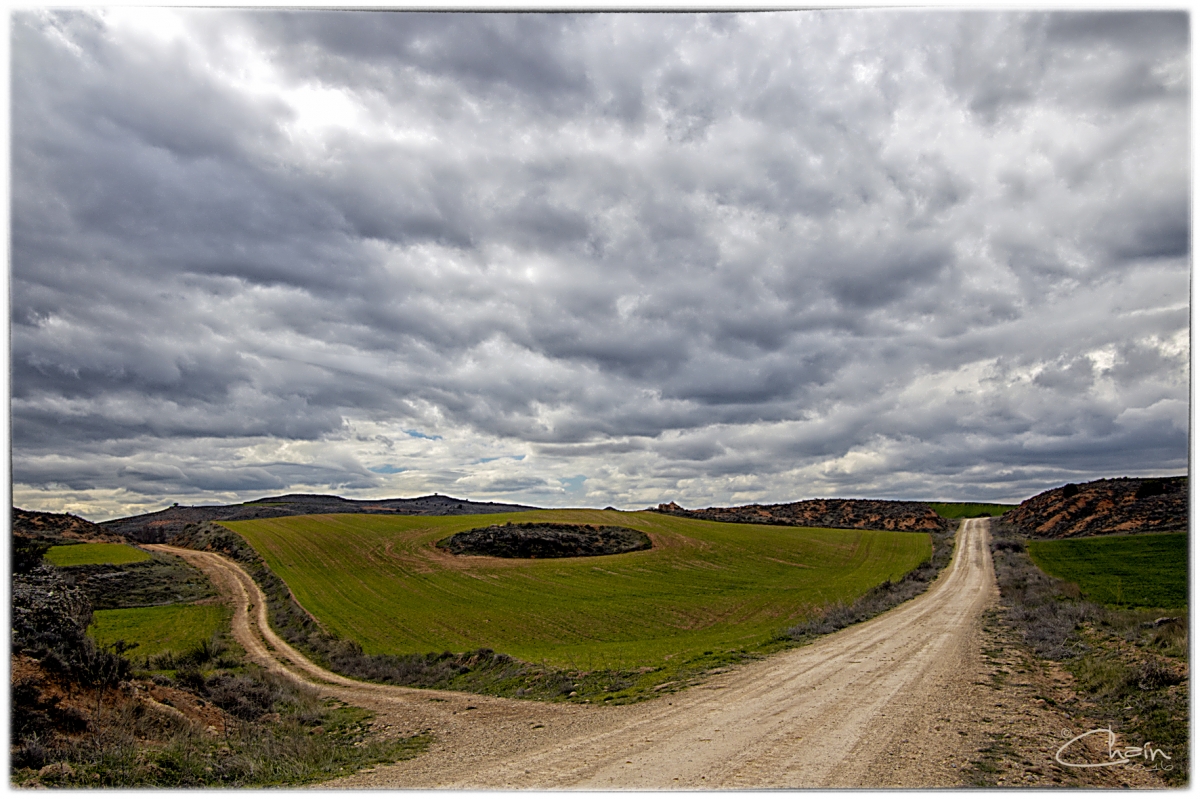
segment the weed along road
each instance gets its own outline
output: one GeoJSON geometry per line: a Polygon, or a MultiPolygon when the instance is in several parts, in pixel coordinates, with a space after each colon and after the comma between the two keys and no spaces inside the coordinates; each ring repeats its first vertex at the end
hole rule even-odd
{"type": "Polygon", "coordinates": [[[376,710],[379,722],[405,733],[430,730],[436,737],[428,752],[410,761],[377,768],[329,783],[327,787],[671,789],[675,788],[922,787],[960,785],[962,769],[983,740],[982,721],[992,704],[980,653],[981,612],[997,597],[985,519],[964,521],[952,563],[925,594],[866,623],[846,628],[815,643],[728,670],[691,689],[638,704],[610,707],[542,703],[365,684],[321,670],[269,631],[262,596],[243,569],[216,554],[156,546],[183,557],[209,574],[235,608],[234,635],[254,660],[314,684],[341,700],[376,710]]]}

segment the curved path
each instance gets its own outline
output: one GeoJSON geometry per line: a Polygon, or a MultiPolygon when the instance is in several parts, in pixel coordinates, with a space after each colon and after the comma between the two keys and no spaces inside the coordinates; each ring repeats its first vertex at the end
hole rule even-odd
{"type": "Polygon", "coordinates": [[[550,788],[619,788],[908,787],[960,785],[962,768],[982,741],[979,723],[991,700],[982,686],[986,674],[979,655],[980,614],[997,596],[988,543],[988,520],[964,521],[953,562],[925,594],[870,621],[839,631],[813,644],[738,667],[690,690],[635,705],[608,707],[540,703],[367,684],[336,675],[313,665],[269,630],[262,593],[240,566],[216,554],[161,546],[151,548],[179,555],[206,572],[235,606],[234,635],[253,660],[311,683],[342,700],[377,710],[380,723],[399,732],[433,731],[436,741],[422,757],[336,780],[329,787],[550,788]]]}

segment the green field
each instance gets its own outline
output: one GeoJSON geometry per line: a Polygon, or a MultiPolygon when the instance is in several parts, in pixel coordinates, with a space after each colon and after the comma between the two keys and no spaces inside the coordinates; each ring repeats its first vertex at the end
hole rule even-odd
{"type": "Polygon", "coordinates": [[[360,643],[366,652],[401,654],[488,648],[532,662],[577,669],[630,668],[713,651],[755,646],[832,602],[847,602],[887,579],[897,579],[931,556],[928,534],[731,524],[687,519],[648,512],[565,510],[472,516],[398,517],[347,514],[289,517],[224,523],[247,539],[291,589],[301,604],[332,632],[360,643]],[[544,521],[626,526],[648,533],[655,545],[652,550],[600,557],[535,560],[459,557],[434,549],[433,542],[465,529],[507,521],[544,521]]]}
{"type": "Polygon", "coordinates": [[[985,515],[992,516],[998,516],[1018,506],[1014,505],[989,503],[927,503],[941,518],[952,519],[972,518],[985,515]]]}
{"type": "Polygon", "coordinates": [[[54,566],[63,567],[100,564],[110,564],[115,565],[140,562],[150,560],[151,554],[126,544],[112,543],[89,543],[50,547],[45,556],[54,566]]]}
{"type": "Polygon", "coordinates": [[[95,611],[89,631],[101,644],[107,645],[119,640],[138,645],[125,656],[132,658],[151,657],[165,652],[184,653],[201,643],[209,641],[214,634],[228,626],[229,610],[222,605],[206,604],[202,605],[175,605],[95,611]]]}
{"type": "Polygon", "coordinates": [[[1171,533],[1090,537],[1062,540],[1030,541],[1027,548],[1031,557],[1039,568],[1051,575],[1078,585],[1084,596],[1095,602],[1116,607],[1183,608],[1188,604],[1188,533],[1171,533]]]}

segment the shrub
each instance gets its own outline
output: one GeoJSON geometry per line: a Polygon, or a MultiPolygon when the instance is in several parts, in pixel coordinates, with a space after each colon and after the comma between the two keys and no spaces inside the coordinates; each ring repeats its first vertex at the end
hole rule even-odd
{"type": "Polygon", "coordinates": [[[12,574],[27,574],[43,562],[43,557],[51,547],[51,543],[45,541],[24,536],[13,535],[11,540],[12,550],[12,574]]]}
{"type": "Polygon", "coordinates": [[[1163,661],[1156,659],[1150,659],[1139,665],[1130,676],[1130,684],[1143,691],[1152,690],[1179,684],[1183,682],[1183,677],[1163,661]]]}

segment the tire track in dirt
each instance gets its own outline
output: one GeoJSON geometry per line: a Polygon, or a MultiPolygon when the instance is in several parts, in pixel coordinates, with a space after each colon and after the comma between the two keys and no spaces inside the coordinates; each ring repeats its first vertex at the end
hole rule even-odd
{"type": "Polygon", "coordinates": [[[915,787],[959,785],[969,760],[983,740],[981,720],[990,702],[980,650],[980,616],[997,595],[989,550],[987,520],[966,520],[960,528],[954,561],[926,593],[872,620],[837,632],[810,645],[711,676],[707,684],[640,704],[616,707],[551,704],[361,683],[320,669],[270,631],[262,592],[239,566],[216,554],[161,546],[152,548],[183,557],[207,573],[234,605],[234,636],[255,662],[313,684],[337,698],[377,711],[380,724],[402,732],[433,731],[436,743],[421,757],[336,780],[327,787],[507,788],[622,788],[915,787]]]}

